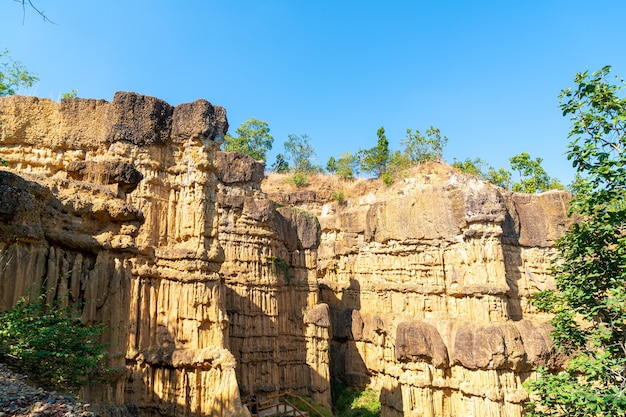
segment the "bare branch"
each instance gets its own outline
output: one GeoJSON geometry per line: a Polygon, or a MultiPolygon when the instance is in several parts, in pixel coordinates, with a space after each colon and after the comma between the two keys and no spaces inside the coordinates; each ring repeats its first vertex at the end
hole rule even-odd
{"type": "Polygon", "coordinates": [[[13,0],[16,2],[21,4],[23,9],[23,20],[22,22],[24,25],[26,13],[26,7],[27,5],[43,18],[44,22],[46,22],[57,25],[56,24],[56,23],[51,20],[46,16],[44,11],[40,10],[33,4],[32,0],[13,0]]]}

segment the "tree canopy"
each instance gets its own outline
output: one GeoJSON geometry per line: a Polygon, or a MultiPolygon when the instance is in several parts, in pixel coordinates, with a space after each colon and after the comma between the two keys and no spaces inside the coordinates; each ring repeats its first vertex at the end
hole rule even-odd
{"type": "Polygon", "coordinates": [[[572,125],[569,135],[572,140],[566,155],[578,172],[570,213],[579,216],[579,220],[557,243],[559,254],[553,268],[556,289],[536,293],[533,303],[540,309],[554,314],[552,321],[554,328],[552,335],[555,347],[569,356],[569,361],[563,372],[556,374],[540,369],[540,377],[528,383],[532,401],[528,404],[529,416],[626,416],[626,156],[623,151],[626,144],[626,99],[624,95],[624,82],[618,78],[616,85],[607,81],[611,67],[604,67],[601,71],[577,73],[574,79],[577,86],[564,90],[560,96],[563,115],[571,117],[572,125]]]}
{"type": "Polygon", "coordinates": [[[311,173],[317,171],[318,169],[312,162],[316,154],[314,149],[310,142],[310,138],[305,134],[301,135],[289,134],[288,139],[284,144],[285,152],[292,164],[291,165],[294,171],[301,173],[311,173]]]}
{"type": "Polygon", "coordinates": [[[532,159],[528,153],[524,152],[510,158],[511,168],[519,173],[520,178],[519,182],[513,184],[513,191],[528,193],[534,193],[547,191],[551,189],[556,189],[563,188],[557,180],[548,176],[541,164],[544,160],[541,158],[532,159]]]}
{"type": "Polygon", "coordinates": [[[39,79],[34,75],[33,75],[23,66],[21,62],[13,59],[7,49],[0,52],[0,96],[8,96],[13,95],[22,88],[29,88],[39,79]]]}
{"type": "Polygon", "coordinates": [[[369,149],[363,149],[359,151],[360,155],[359,162],[360,160],[361,169],[366,172],[370,172],[380,178],[385,171],[390,157],[389,144],[386,136],[384,127],[380,127],[377,132],[377,145],[369,149]]]}
{"type": "Polygon", "coordinates": [[[237,137],[226,135],[224,141],[224,150],[228,152],[240,152],[250,156],[256,160],[265,160],[268,152],[272,149],[274,139],[270,134],[270,129],[267,122],[251,117],[238,127],[236,131],[237,137]]]}

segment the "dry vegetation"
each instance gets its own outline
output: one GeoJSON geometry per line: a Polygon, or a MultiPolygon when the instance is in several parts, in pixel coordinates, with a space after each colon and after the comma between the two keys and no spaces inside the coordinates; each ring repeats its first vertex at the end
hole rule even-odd
{"type": "Polygon", "coordinates": [[[318,203],[336,201],[341,192],[344,200],[353,200],[374,192],[383,192],[390,191],[403,184],[405,178],[414,178],[418,181],[430,182],[437,181],[446,181],[452,173],[467,175],[445,163],[435,162],[429,162],[412,167],[410,171],[396,176],[391,186],[385,185],[381,178],[356,178],[352,180],[345,180],[336,175],[326,174],[312,174],[307,177],[308,186],[298,187],[290,182],[291,174],[279,174],[273,173],[266,176],[262,183],[262,190],[278,202],[284,199],[280,196],[294,196],[302,193],[304,199],[314,200],[318,203]]]}

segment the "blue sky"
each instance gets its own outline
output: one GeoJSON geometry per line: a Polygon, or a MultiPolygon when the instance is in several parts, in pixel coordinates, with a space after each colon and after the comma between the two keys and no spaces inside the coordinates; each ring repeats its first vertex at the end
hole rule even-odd
{"type": "Polygon", "coordinates": [[[40,17],[11,0],[1,0],[0,5],[0,47],[5,47],[41,80],[36,87],[22,93],[58,100],[61,94],[76,88],[80,97],[111,99],[116,91],[132,91],[161,98],[173,105],[204,98],[227,109],[231,133],[250,116],[267,121],[275,140],[267,165],[273,163],[289,134],[308,134],[318,156],[317,164],[325,165],[329,157],[376,145],[376,130],[383,125],[392,148],[399,149],[407,128],[425,130],[434,124],[449,140],[443,156],[448,161],[479,157],[497,168],[509,166],[508,158],[523,151],[542,158],[548,174],[569,183],[574,173],[565,156],[569,123],[558,110],[558,92],[571,85],[574,73],[613,65],[613,73],[626,77],[626,33],[623,20],[626,15],[626,1],[390,1],[206,0],[201,1],[127,0],[32,0],[56,25],[43,22],[40,17]]]}

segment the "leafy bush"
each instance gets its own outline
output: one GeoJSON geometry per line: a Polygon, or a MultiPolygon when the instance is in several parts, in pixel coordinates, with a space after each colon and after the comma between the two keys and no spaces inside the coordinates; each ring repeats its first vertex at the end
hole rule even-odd
{"type": "Polygon", "coordinates": [[[393,183],[394,182],[393,175],[388,172],[384,172],[381,177],[383,182],[386,186],[391,186],[393,183]]]}
{"type": "Polygon", "coordinates": [[[345,203],[345,195],[343,190],[337,190],[333,192],[332,196],[335,201],[340,205],[345,203]]]}
{"type": "Polygon", "coordinates": [[[342,383],[337,381],[331,381],[331,385],[333,402],[333,409],[335,415],[347,417],[376,417],[380,416],[381,410],[381,406],[378,394],[372,389],[368,387],[363,390],[349,387],[342,383]]]}
{"type": "Polygon", "coordinates": [[[306,187],[308,184],[308,179],[306,174],[302,172],[296,172],[290,179],[289,181],[295,186],[299,188],[306,187]]]}
{"type": "Polygon", "coordinates": [[[289,273],[289,264],[283,258],[276,256],[268,256],[267,259],[269,263],[270,263],[275,274],[277,274],[279,270],[282,271],[285,280],[289,285],[291,282],[291,277],[289,273]]]}
{"type": "Polygon", "coordinates": [[[20,372],[30,375],[47,388],[72,392],[76,392],[80,387],[86,385],[96,377],[102,361],[106,355],[106,345],[100,343],[96,340],[105,330],[104,325],[84,325],[76,315],[76,307],[61,307],[57,305],[51,306],[45,304],[45,294],[32,301],[22,297],[13,308],[0,313],[0,358],[20,372]]]}

